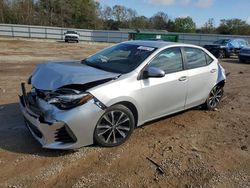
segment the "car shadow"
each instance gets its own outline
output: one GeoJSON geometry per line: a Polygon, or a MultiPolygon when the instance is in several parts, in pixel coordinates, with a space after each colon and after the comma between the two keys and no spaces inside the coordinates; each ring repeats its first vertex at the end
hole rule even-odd
{"type": "Polygon", "coordinates": [[[165,120],[173,117],[178,116],[187,112],[188,111],[192,110],[194,111],[198,110],[197,111],[203,110],[201,106],[197,106],[190,109],[187,109],[183,111],[177,112],[173,114],[167,115],[157,119],[149,121],[142,125],[135,128],[144,128],[146,126],[151,125],[157,122],[165,120]]]}
{"type": "MultiPolygon", "coordinates": [[[[68,44],[72,43],[76,43],[78,42],[72,41],[65,42],[64,40],[58,40],[55,42],[59,43],[63,43],[68,44]]],[[[80,42],[80,41],[79,40],[79,42],[80,42]]]]}
{"type": "Polygon", "coordinates": [[[58,40],[55,42],[60,43],[65,43],[65,41],[63,40],[58,40]]]}
{"type": "Polygon", "coordinates": [[[19,104],[17,103],[10,103],[12,104],[8,104],[0,105],[0,133],[1,137],[0,142],[0,149],[5,150],[16,153],[20,153],[34,155],[53,157],[57,157],[71,153],[75,152],[71,150],[70,151],[52,150],[42,148],[40,144],[36,141],[30,133],[28,129],[27,129],[23,120],[23,117],[19,109],[19,104]]]}

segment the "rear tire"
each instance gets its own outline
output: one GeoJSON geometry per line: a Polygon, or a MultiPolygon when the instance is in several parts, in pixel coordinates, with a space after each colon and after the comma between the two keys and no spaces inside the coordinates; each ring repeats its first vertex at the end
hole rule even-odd
{"type": "Polygon", "coordinates": [[[117,146],[122,144],[129,138],[133,131],[135,126],[135,120],[131,110],[126,107],[122,105],[121,106],[120,104],[109,107],[99,120],[96,126],[94,133],[94,140],[98,145],[106,147],[112,147],[117,146]]]}
{"type": "Polygon", "coordinates": [[[245,63],[246,61],[242,59],[239,59],[240,64],[241,63],[245,63]]]}
{"type": "Polygon", "coordinates": [[[207,99],[205,100],[207,101],[203,104],[203,108],[207,110],[214,110],[219,104],[220,103],[224,93],[223,87],[221,86],[216,85],[212,90],[209,95],[207,99]]]}
{"type": "Polygon", "coordinates": [[[225,51],[225,58],[230,58],[230,53],[226,53],[225,51]]]}

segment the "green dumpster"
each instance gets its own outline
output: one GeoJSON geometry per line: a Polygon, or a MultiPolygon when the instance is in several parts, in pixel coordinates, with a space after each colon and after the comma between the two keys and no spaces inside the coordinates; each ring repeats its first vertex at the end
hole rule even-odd
{"type": "Polygon", "coordinates": [[[129,33],[129,38],[133,40],[160,40],[174,42],[178,42],[178,35],[172,34],[155,33],[140,33],[142,32],[138,33],[134,32],[133,33],[129,33]]]}

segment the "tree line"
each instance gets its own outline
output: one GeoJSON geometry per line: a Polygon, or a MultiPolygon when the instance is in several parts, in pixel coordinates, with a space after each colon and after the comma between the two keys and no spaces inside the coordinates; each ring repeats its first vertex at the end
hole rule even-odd
{"type": "Polygon", "coordinates": [[[97,1],[91,0],[0,0],[0,23],[33,25],[52,26],[91,29],[117,30],[121,28],[132,29],[145,29],[166,30],[172,32],[195,33],[206,33],[229,34],[250,35],[250,26],[247,22],[240,19],[225,19],[221,20],[219,26],[215,28],[215,22],[213,18],[210,18],[201,28],[197,28],[195,23],[191,17],[180,17],[173,19],[169,18],[168,14],[164,12],[159,12],[148,18],[148,17],[139,14],[133,9],[118,5],[112,7],[108,6],[102,6],[97,1]]]}

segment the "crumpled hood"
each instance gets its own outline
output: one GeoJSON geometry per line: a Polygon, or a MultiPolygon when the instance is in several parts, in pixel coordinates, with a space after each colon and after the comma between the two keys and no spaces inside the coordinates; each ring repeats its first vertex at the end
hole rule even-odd
{"type": "Polygon", "coordinates": [[[74,84],[84,84],[105,79],[114,78],[120,75],[118,73],[114,73],[108,72],[88,66],[80,63],[80,61],[64,61],[62,62],[52,62],[44,64],[39,64],[36,68],[32,75],[31,82],[31,83],[35,88],[43,90],[54,90],[63,86],[74,84]]]}

